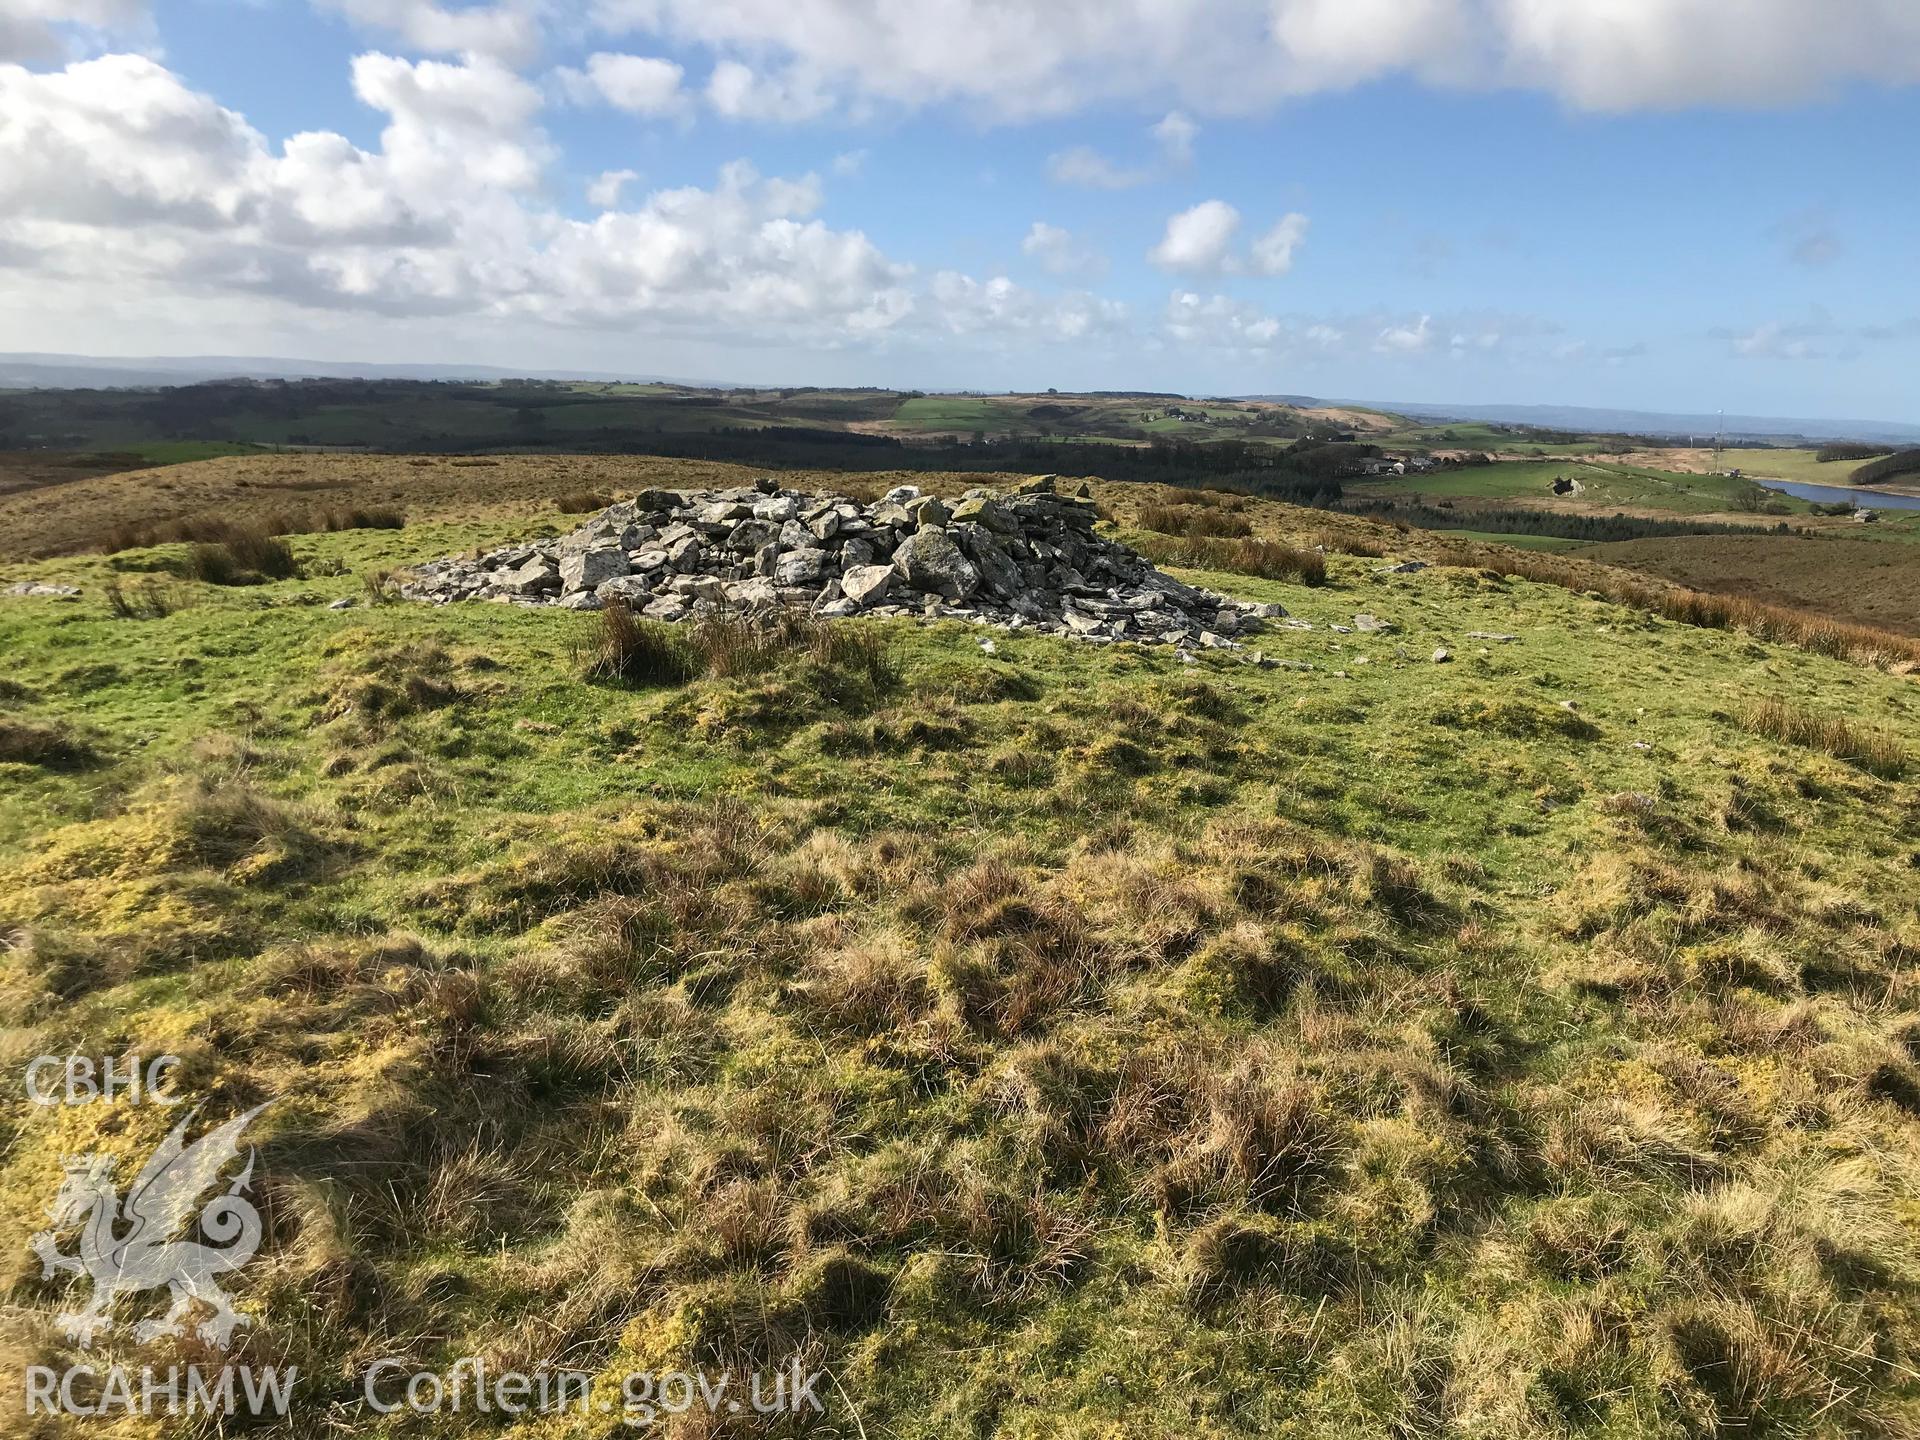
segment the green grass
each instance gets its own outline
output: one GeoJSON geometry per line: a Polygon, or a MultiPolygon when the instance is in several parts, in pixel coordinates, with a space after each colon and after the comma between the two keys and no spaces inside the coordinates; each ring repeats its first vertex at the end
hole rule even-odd
{"type": "Polygon", "coordinates": [[[1506,454],[1523,453],[1554,457],[1590,454],[1594,447],[1591,441],[1547,442],[1512,427],[1477,422],[1439,423],[1407,423],[1394,416],[1383,416],[1398,422],[1381,441],[1390,447],[1506,454]]]}
{"type": "Polygon", "coordinates": [[[184,463],[227,456],[259,453],[260,447],[246,443],[211,441],[145,441],[126,446],[127,452],[161,465],[184,463]]]}
{"type": "MultiPolygon", "coordinates": [[[[1681,514],[1701,514],[1729,511],[1748,485],[1726,477],[1685,475],[1610,462],[1516,461],[1380,480],[1354,481],[1346,487],[1355,497],[1380,496],[1489,500],[1555,500],[1551,483],[1560,476],[1578,481],[1585,489],[1579,496],[1559,497],[1561,503],[1608,512],[1624,508],[1649,508],[1681,514]]],[[[1786,506],[1789,513],[1804,514],[1811,507],[1786,495],[1767,497],[1786,506]]]]}
{"type": "Polygon", "coordinates": [[[1024,406],[1018,409],[988,397],[960,395],[930,395],[902,399],[892,418],[891,428],[904,431],[982,430],[995,434],[1010,430],[1023,431],[1024,406]]]}
{"type": "Polygon", "coordinates": [[[1470,530],[1448,530],[1440,533],[1446,536],[1508,545],[1523,549],[1550,551],[1561,551],[1579,549],[1584,542],[1563,537],[1470,530]]]}
{"type": "MultiPolygon", "coordinates": [[[[14,1054],[163,1048],[184,1057],[177,1084],[214,1106],[280,1096],[257,1130],[275,1225],[241,1284],[251,1363],[299,1363],[306,1417],[342,1399],[341,1375],[398,1345],[430,1367],[471,1352],[601,1371],[776,1364],[796,1344],[833,1370],[834,1433],[1261,1436],[1855,1434],[1913,1421],[1920,1356],[1914,850],[1919,791],[1781,726],[1755,735],[1736,720],[1753,696],[1908,736],[1920,717],[1912,680],[1470,569],[1377,576],[1375,559],[1331,555],[1323,588],[1188,571],[1181,578],[1285,606],[1312,626],[1255,641],[1274,665],[1002,633],[989,657],[971,625],[851,622],[858,646],[796,645],[623,684],[587,679],[593,618],[489,604],[326,609],[372,570],[525,533],[502,520],[291,537],[307,576],[239,591],[182,583],[190,604],[161,619],[110,619],[97,587],[153,553],[0,567],[0,579],[73,578],[79,601],[0,601],[6,713],[29,736],[74,735],[71,763],[0,762],[0,927],[28,932],[2,960],[14,1054]],[[1392,633],[1336,632],[1367,612],[1392,633]]],[[[11,1303],[39,1316],[61,1297],[23,1257],[68,1151],[145,1155],[172,1113],[31,1107],[15,1087],[0,1104],[12,1143],[0,1167],[11,1303]]],[[[326,1422],[342,1435],[423,1435],[347,1400],[326,1422]]],[[[498,1433],[469,1412],[430,1433],[498,1433]]]]}
{"type": "Polygon", "coordinates": [[[1728,469],[1738,468],[1746,475],[1804,483],[1850,488],[1852,472],[1867,462],[1861,460],[1819,461],[1814,449],[1761,449],[1728,449],[1723,452],[1722,463],[1728,469]]]}

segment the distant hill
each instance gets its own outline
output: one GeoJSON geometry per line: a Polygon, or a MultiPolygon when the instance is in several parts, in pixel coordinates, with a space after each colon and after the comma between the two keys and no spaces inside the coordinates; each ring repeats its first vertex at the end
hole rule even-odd
{"type": "Polygon", "coordinates": [[[1391,401],[1324,401],[1296,395],[1262,395],[1246,397],[1296,405],[1360,404],[1418,418],[1488,422],[1595,433],[1702,439],[1723,433],[1728,440],[1796,443],[1809,440],[1863,440],[1905,444],[1920,443],[1920,425],[1871,420],[1781,418],[1728,414],[1636,411],[1574,406],[1520,405],[1460,405],[1391,401]]]}
{"type": "Polygon", "coordinates": [[[670,379],[658,376],[596,371],[517,370],[479,365],[340,362],[253,356],[201,356],[99,357],[38,353],[0,353],[0,388],[141,388],[240,379],[482,380],[535,379],[680,383],[710,388],[730,388],[713,382],[670,379]]]}

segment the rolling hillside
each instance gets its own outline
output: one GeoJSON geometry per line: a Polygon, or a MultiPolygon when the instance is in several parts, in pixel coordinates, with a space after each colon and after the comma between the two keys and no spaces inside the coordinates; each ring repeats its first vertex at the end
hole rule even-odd
{"type": "MultiPolygon", "coordinates": [[[[673,1418],[668,1433],[948,1436],[1904,1436],[1920,1425],[1920,1032],[1915,643],[1690,598],[1610,568],[1233,496],[1100,484],[1105,534],[1182,565],[1178,578],[1288,609],[1245,649],[1179,653],[911,620],[845,619],[750,640],[722,625],[654,635],[678,660],[620,683],[588,678],[602,620],[508,605],[395,603],[392,570],[572,527],[586,504],[665,484],[751,484],[755,472],[606,457],[380,470],[352,456],[302,459],[313,503],[403,505],[405,526],[292,534],[287,577],[220,586],[181,543],[0,565],[0,582],[77,585],[74,597],[0,597],[0,925],[13,1054],[176,1052],[179,1085],[226,1115],[273,1099],[254,1129],[267,1238],[236,1292],[257,1319],[236,1352],[251,1364],[297,1364],[299,1417],[264,1434],[494,1435],[504,1416],[377,1414],[354,1377],[374,1355],[432,1372],[472,1354],[501,1369],[579,1368],[608,1389],[633,1371],[824,1369],[822,1416],[673,1418]],[[1247,574],[1316,546],[1325,568],[1290,581],[1247,574]]],[[[13,1365],[73,1356],[16,1318],[62,1303],[25,1248],[72,1150],[145,1155],[174,1118],[160,1109],[35,1108],[15,1088],[0,1104],[13,1142],[0,1166],[13,1365]]],[[[0,496],[13,554],[47,527],[161,518],[151,476],[80,482],[57,513],[0,496]]],[[[208,507],[294,490],[278,456],[171,472],[208,507]]],[[[623,1433],[607,1416],[505,1423],[527,1436],[623,1433]]],[[[874,495],[898,477],[816,477],[811,486],[874,495]]],[[[143,1347],[156,1364],[192,1358],[187,1336],[143,1347]]],[[[975,477],[920,477],[950,496],[975,477]]]]}

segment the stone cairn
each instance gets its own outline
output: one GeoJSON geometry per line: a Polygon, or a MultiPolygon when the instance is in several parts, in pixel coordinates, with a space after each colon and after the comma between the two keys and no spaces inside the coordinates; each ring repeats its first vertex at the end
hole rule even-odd
{"type": "Polygon", "coordinates": [[[1177,582],[1124,545],[1095,534],[1095,506],[1086,496],[1061,496],[1048,476],[1003,497],[975,489],[953,504],[902,485],[873,505],[786,490],[767,477],[751,488],[682,493],[650,489],[608,508],[565,537],[431,562],[412,571],[399,588],[403,597],[436,603],[479,599],[592,611],[620,603],[638,614],[668,622],[788,606],[823,616],[947,617],[1088,639],[1227,648],[1284,608],[1235,601],[1177,582]]]}

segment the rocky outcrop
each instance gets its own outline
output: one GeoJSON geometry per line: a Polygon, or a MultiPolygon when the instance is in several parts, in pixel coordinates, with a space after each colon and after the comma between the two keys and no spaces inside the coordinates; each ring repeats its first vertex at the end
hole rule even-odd
{"type": "Polygon", "coordinates": [[[666,621],[777,606],[802,607],[828,617],[857,615],[956,617],[1095,640],[1229,647],[1283,607],[1240,603],[1183,584],[1161,573],[1130,548],[1097,534],[1092,501],[1056,493],[1050,481],[1037,481],[1007,496],[976,489],[952,504],[901,486],[873,505],[782,489],[769,477],[750,489],[680,493],[651,490],[604,510],[567,536],[424,564],[402,581],[401,595],[435,603],[481,600],[592,610],[617,603],[666,621]]]}

